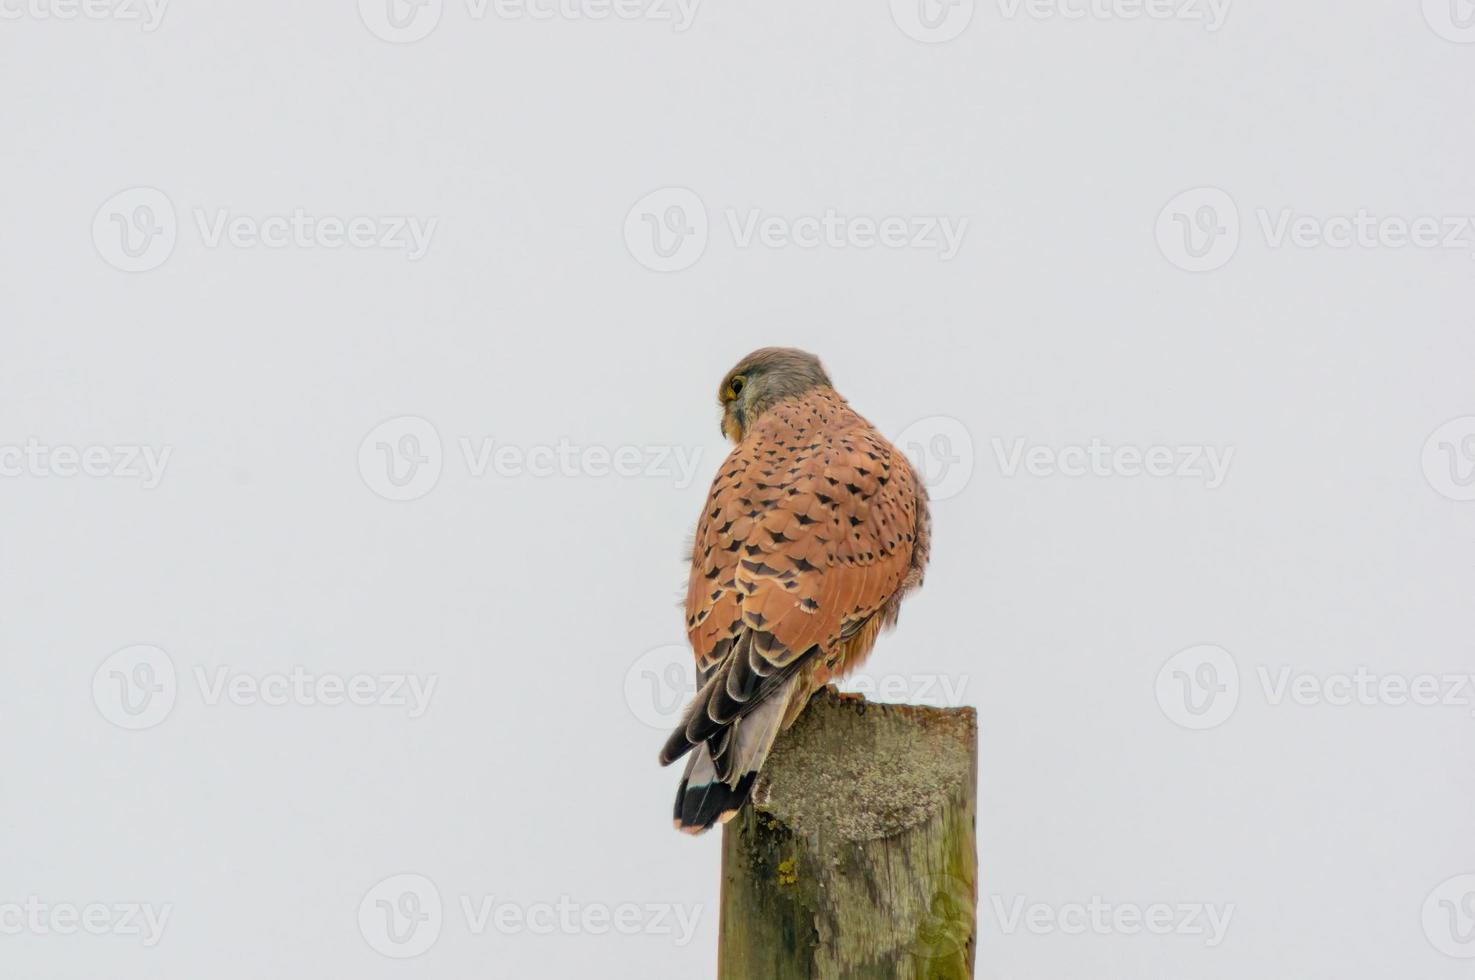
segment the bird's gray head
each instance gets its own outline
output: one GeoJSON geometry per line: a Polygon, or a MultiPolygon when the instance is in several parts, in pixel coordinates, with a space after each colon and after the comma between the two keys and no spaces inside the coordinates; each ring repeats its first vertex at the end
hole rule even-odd
{"type": "Polygon", "coordinates": [[[796,349],[771,347],[757,350],[747,356],[725,375],[718,393],[719,403],[722,409],[722,432],[734,443],[739,443],[750,425],[774,404],[785,399],[801,395],[820,387],[833,387],[818,358],[807,352],[796,349]]]}

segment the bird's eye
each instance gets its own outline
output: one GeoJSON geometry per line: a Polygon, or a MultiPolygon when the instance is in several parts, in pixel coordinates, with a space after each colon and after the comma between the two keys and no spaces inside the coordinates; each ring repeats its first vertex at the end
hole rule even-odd
{"type": "Polygon", "coordinates": [[[728,385],[728,389],[732,397],[735,397],[743,391],[745,383],[745,378],[739,375],[732,378],[728,385]]]}

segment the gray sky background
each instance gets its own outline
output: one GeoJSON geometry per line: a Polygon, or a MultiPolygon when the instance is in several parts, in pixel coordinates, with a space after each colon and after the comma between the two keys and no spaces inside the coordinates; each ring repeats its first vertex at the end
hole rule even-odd
{"type": "Polygon", "coordinates": [[[857,682],[891,699],[976,705],[980,720],[980,978],[1466,978],[1475,955],[1475,686],[1469,597],[1475,593],[1475,190],[1471,184],[1475,8],[1468,0],[1270,3],[1265,0],[909,0],[806,4],[282,2],[0,0],[0,276],[0,733],[9,747],[0,800],[0,974],[32,980],[289,977],[706,977],[716,956],[719,838],[674,835],[668,815],[676,778],[654,759],[689,675],[679,612],[685,542],[724,452],[713,394],[724,371],[752,348],[775,343],[815,350],[852,404],[917,458],[934,490],[935,547],[927,580],[857,682]]]}

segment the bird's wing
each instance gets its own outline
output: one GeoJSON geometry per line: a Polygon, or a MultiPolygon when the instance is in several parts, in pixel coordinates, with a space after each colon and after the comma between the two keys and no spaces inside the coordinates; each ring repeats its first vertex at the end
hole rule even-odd
{"type": "Polygon", "coordinates": [[[686,608],[687,627],[702,684],[685,724],[674,733],[662,755],[666,762],[705,740],[720,738],[724,729],[780,687],[810,656],[830,657],[840,641],[874,617],[899,590],[911,570],[919,503],[919,488],[909,463],[831,390],[823,389],[772,407],[724,462],[713,485],[695,537],[686,608]]]}

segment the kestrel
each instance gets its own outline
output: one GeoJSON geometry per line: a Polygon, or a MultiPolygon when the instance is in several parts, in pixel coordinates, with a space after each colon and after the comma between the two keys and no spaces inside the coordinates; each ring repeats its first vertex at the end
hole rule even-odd
{"type": "Polygon", "coordinates": [[[778,733],[793,723],[815,691],[861,665],[882,628],[894,625],[903,595],[921,584],[930,544],[926,491],[909,462],[837,393],[816,356],[796,349],[764,348],[749,355],[725,376],[718,393],[724,434],[736,445],[716,475],[696,529],[685,610],[687,632],[696,660],[698,691],[659,756],[663,766],[691,753],[675,802],[675,826],[694,835],[731,818],[743,805],[778,733]]]}

